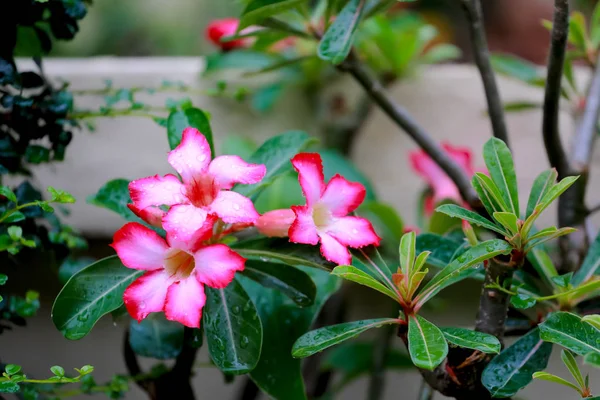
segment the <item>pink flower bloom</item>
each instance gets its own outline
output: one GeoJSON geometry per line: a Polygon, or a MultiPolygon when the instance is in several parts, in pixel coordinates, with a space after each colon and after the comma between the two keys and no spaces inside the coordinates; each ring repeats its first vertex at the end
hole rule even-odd
{"type": "Polygon", "coordinates": [[[211,161],[211,149],[206,139],[197,129],[185,128],[180,145],[169,153],[168,161],[181,176],[183,183],[176,176],[169,174],[163,177],[157,175],[133,181],[128,185],[136,212],[151,212],[155,220],[159,214],[158,210],[148,211],[148,207],[171,206],[162,218],[162,225],[165,230],[172,234],[174,238],[183,242],[189,241],[203,226],[208,215],[217,215],[226,223],[254,223],[259,216],[251,200],[238,193],[229,190],[237,183],[248,184],[258,183],[264,177],[266,170],[265,165],[249,164],[237,156],[226,155],[217,157],[211,161]]]}
{"type": "Polygon", "coordinates": [[[254,41],[254,38],[241,38],[236,40],[225,42],[220,42],[223,37],[231,36],[235,34],[239,24],[239,20],[236,18],[226,18],[212,21],[208,26],[206,30],[206,37],[215,45],[219,47],[224,51],[232,50],[238,48],[246,48],[251,46],[254,41]]]}
{"type": "Polygon", "coordinates": [[[335,175],[326,186],[324,179],[322,161],[320,155],[315,153],[302,153],[295,156],[291,161],[294,167],[299,174],[299,181],[306,200],[306,205],[291,207],[296,217],[289,229],[289,237],[292,242],[316,245],[320,241],[322,254],[328,260],[341,265],[351,263],[351,256],[347,247],[357,248],[369,245],[379,245],[380,240],[369,221],[363,218],[347,215],[355,210],[363,201],[366,193],[365,188],[359,183],[350,182],[339,175],[335,175]]]}
{"type": "Polygon", "coordinates": [[[287,237],[289,229],[296,217],[294,211],[290,209],[280,209],[267,212],[258,218],[255,225],[259,232],[270,237],[287,237]]]}
{"type": "Polygon", "coordinates": [[[152,230],[138,223],[128,223],[115,233],[112,246],[125,266],[133,269],[147,271],[126,289],[123,296],[125,305],[130,315],[139,322],[152,312],[164,311],[167,319],[179,322],[188,327],[199,327],[205,300],[204,285],[215,288],[224,288],[232,281],[236,272],[244,269],[245,259],[223,244],[206,245],[202,242],[211,237],[216,217],[210,217],[195,240],[187,243],[175,240],[168,233],[166,241],[152,230]]]}
{"type": "MultiPolygon", "coordinates": [[[[429,215],[433,214],[436,204],[445,199],[451,199],[462,205],[462,198],[458,189],[453,182],[439,166],[422,150],[417,150],[410,153],[410,160],[412,169],[424,179],[432,190],[434,195],[426,197],[425,202],[425,213],[429,215]]],[[[448,143],[441,143],[444,149],[464,170],[470,177],[476,172],[473,166],[471,149],[462,147],[454,147],[448,143]]]]}

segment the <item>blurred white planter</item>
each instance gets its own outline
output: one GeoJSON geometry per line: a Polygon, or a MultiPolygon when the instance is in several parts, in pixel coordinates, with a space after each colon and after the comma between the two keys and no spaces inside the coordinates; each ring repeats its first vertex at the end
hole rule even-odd
{"type": "MultiPolygon", "coordinates": [[[[38,168],[34,171],[41,186],[51,185],[72,192],[79,200],[67,221],[90,236],[110,236],[122,223],[119,217],[106,210],[85,204],[85,198],[94,193],[108,180],[120,177],[131,179],[171,171],[165,159],[168,146],[164,129],[148,119],[128,117],[98,119],[96,132],[83,131],[75,136],[64,162],[38,168]]],[[[480,147],[491,135],[490,125],[485,113],[485,101],[479,76],[473,67],[447,65],[424,70],[420,78],[391,87],[392,96],[413,114],[437,140],[447,140],[456,145],[469,146],[475,151],[477,165],[483,166],[480,147]]],[[[381,198],[397,207],[407,222],[413,223],[418,192],[424,184],[409,168],[406,153],[416,147],[408,136],[399,131],[381,111],[375,111],[357,140],[352,155],[354,162],[372,179],[381,198]]],[[[143,59],[91,58],[87,59],[50,59],[45,62],[45,70],[49,76],[69,81],[74,89],[101,88],[105,79],[111,79],[115,87],[156,86],[164,79],[177,80],[203,88],[203,82],[198,79],[203,66],[202,58],[155,58],[143,59]]],[[[255,115],[247,107],[227,101],[198,96],[192,97],[195,104],[211,113],[217,147],[226,134],[248,135],[260,142],[271,136],[290,129],[298,129],[317,134],[309,106],[303,97],[290,93],[276,104],[275,110],[267,115],[255,115]]],[[[507,115],[511,144],[515,154],[517,174],[522,191],[521,202],[527,202],[527,191],[537,174],[548,166],[541,137],[541,111],[529,111],[507,115]]],[[[503,100],[525,100],[542,102],[543,92],[504,78],[499,78],[503,100]]],[[[360,90],[352,81],[344,80],[330,89],[347,91],[355,99],[360,90]]],[[[561,117],[561,131],[567,144],[573,130],[573,122],[564,113],[561,117]]],[[[102,99],[87,96],[76,99],[80,108],[97,108],[102,99]]],[[[589,198],[594,205],[600,197],[593,189],[600,181],[598,175],[592,173],[589,198]]],[[[160,105],[167,96],[152,95],[148,101],[160,105]]],[[[544,215],[547,223],[555,219],[552,209],[544,215]]],[[[600,154],[596,154],[594,170],[600,165],[600,154]]],[[[587,79],[585,71],[579,71],[583,80],[587,79]]]]}

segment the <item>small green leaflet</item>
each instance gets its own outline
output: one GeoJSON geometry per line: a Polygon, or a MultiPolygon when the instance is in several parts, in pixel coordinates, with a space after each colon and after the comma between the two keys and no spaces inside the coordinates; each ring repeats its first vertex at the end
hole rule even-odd
{"type": "Polygon", "coordinates": [[[417,367],[429,370],[433,370],[444,361],[448,353],[448,344],[441,330],[436,326],[419,315],[409,317],[408,326],[408,342],[409,351],[412,361],[417,367]]]}
{"type": "Polygon", "coordinates": [[[362,16],[366,0],[349,0],[345,7],[341,11],[325,33],[320,41],[318,49],[318,54],[321,59],[332,62],[335,65],[339,64],[345,60],[349,53],[353,43],[355,33],[362,16]]]}
{"type": "Polygon", "coordinates": [[[490,353],[495,354],[499,353],[501,349],[501,345],[499,341],[495,336],[488,334],[463,328],[441,328],[441,330],[448,342],[457,346],[481,351],[485,353],[490,353]]]}
{"type": "Polygon", "coordinates": [[[517,216],[520,216],[517,182],[512,155],[506,144],[501,140],[497,138],[491,138],[484,144],[483,154],[486,165],[493,181],[499,189],[500,195],[504,202],[508,206],[508,211],[517,216]]]}

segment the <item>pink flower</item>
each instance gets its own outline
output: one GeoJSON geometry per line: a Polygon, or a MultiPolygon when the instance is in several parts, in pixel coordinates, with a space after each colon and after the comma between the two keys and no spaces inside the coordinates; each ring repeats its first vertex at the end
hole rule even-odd
{"type": "MultiPolygon", "coordinates": [[[[434,194],[425,198],[425,213],[429,215],[433,214],[436,204],[445,199],[451,199],[462,205],[462,198],[458,189],[453,182],[439,166],[422,150],[417,150],[410,153],[410,160],[412,169],[424,179],[432,190],[434,194]]],[[[463,169],[470,177],[476,172],[473,166],[471,149],[460,147],[454,147],[448,143],[442,143],[443,148],[463,169]]]]}
{"type": "Polygon", "coordinates": [[[287,237],[289,229],[296,217],[295,213],[290,209],[280,209],[267,212],[258,218],[255,225],[259,232],[270,237],[287,237]]]}
{"type": "Polygon", "coordinates": [[[237,156],[226,155],[217,157],[211,161],[211,149],[206,139],[197,129],[185,128],[180,145],[169,153],[168,161],[181,176],[183,183],[176,176],[169,174],[162,177],[158,175],[132,181],[129,186],[133,206],[132,210],[144,219],[151,218],[154,222],[162,213],[152,209],[162,205],[170,206],[169,210],[162,217],[162,227],[176,239],[183,242],[191,240],[203,226],[208,215],[216,215],[226,223],[236,223],[249,224],[254,223],[259,216],[251,200],[238,193],[229,190],[237,183],[248,184],[259,183],[267,172],[264,165],[248,164],[237,156]]]}
{"type": "Polygon", "coordinates": [[[295,156],[291,161],[299,176],[299,182],[306,200],[306,206],[292,206],[295,218],[289,229],[289,237],[292,242],[316,245],[321,242],[321,252],[326,259],[341,265],[351,263],[351,256],[347,247],[358,248],[369,245],[379,245],[380,240],[369,221],[363,218],[347,215],[352,212],[363,202],[366,192],[364,187],[359,183],[350,182],[339,175],[335,175],[326,186],[324,179],[322,161],[320,155],[315,153],[302,153],[295,156]]]}
{"type": "Polygon", "coordinates": [[[208,26],[206,30],[206,38],[224,51],[232,50],[238,48],[246,48],[251,46],[254,41],[254,38],[242,38],[226,42],[220,42],[223,37],[231,36],[235,34],[239,24],[239,20],[236,18],[226,18],[212,21],[208,26]]]}
{"type": "Polygon", "coordinates": [[[129,314],[139,322],[152,312],[164,311],[167,319],[179,322],[188,327],[199,327],[205,300],[204,285],[215,288],[224,288],[232,281],[236,272],[244,269],[245,259],[223,244],[207,245],[203,242],[211,237],[216,217],[209,217],[195,241],[185,242],[177,241],[168,233],[166,241],[152,230],[138,223],[128,223],[115,233],[112,246],[125,266],[133,269],[147,271],[126,289],[123,295],[124,302],[129,314]]]}

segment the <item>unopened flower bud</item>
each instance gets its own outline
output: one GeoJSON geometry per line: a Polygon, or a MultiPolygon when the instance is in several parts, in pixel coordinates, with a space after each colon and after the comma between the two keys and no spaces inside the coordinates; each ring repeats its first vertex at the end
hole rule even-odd
{"type": "Polygon", "coordinates": [[[464,220],[462,220],[462,229],[469,243],[473,246],[477,245],[478,244],[478,240],[476,235],[472,226],[468,221],[464,220]]]}
{"type": "Polygon", "coordinates": [[[270,237],[287,237],[289,229],[296,217],[294,213],[291,209],[280,209],[267,212],[259,217],[255,224],[259,232],[270,237]]]}

